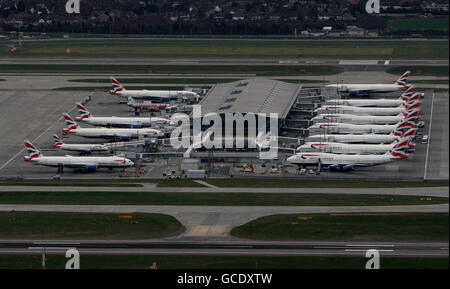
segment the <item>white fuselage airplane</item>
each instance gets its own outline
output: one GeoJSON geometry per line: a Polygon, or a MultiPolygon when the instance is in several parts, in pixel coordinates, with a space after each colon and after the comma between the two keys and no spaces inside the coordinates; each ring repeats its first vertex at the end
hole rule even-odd
{"type": "Polygon", "coordinates": [[[309,142],[304,144],[297,148],[297,152],[320,152],[342,154],[381,154],[385,153],[390,150],[394,149],[405,150],[407,151],[414,148],[414,145],[410,143],[409,139],[404,139],[402,140],[397,140],[390,144],[350,144],[334,142],[309,142]]]}
{"type": "Polygon", "coordinates": [[[89,171],[94,171],[100,168],[123,168],[132,166],[135,164],[132,161],[126,158],[117,156],[97,157],[75,156],[65,155],[67,156],[44,156],[30,141],[25,141],[26,149],[29,155],[24,157],[24,161],[28,162],[32,162],[34,164],[47,166],[52,167],[64,167],[76,169],[81,169],[89,171]]]}
{"type": "Polygon", "coordinates": [[[197,93],[190,91],[183,90],[179,91],[159,90],[126,90],[114,77],[110,77],[112,88],[110,94],[119,96],[127,98],[130,97],[137,99],[149,99],[158,101],[163,102],[167,102],[173,99],[177,99],[181,98],[185,100],[192,99],[192,98],[198,101],[200,97],[197,93]]]}
{"type": "MultiPolygon", "coordinates": [[[[423,98],[424,94],[422,93],[418,93],[412,94],[412,92],[410,97],[403,96],[399,98],[395,99],[369,99],[371,98],[363,99],[331,99],[323,102],[323,106],[343,105],[347,106],[366,107],[396,107],[401,105],[406,102],[415,101],[413,100],[419,101],[423,98]]],[[[407,93],[405,91],[404,95],[407,93]]]]}
{"type": "Polygon", "coordinates": [[[358,166],[370,166],[383,164],[402,159],[406,159],[407,155],[401,152],[392,150],[380,155],[361,155],[359,154],[353,155],[326,153],[299,153],[288,158],[287,161],[294,164],[302,166],[317,165],[320,163],[323,166],[327,167],[331,170],[339,170],[348,171],[353,170],[353,167],[358,166]]]}
{"type": "MultiPolygon", "coordinates": [[[[391,133],[389,134],[349,134],[345,135],[333,134],[319,134],[310,136],[306,138],[306,142],[328,142],[351,143],[360,143],[383,144],[389,144],[393,142],[398,139],[399,135],[395,133],[391,133]]],[[[401,135],[402,138],[406,138],[415,136],[417,129],[410,128],[408,131],[401,135]]]]}
{"type": "Polygon", "coordinates": [[[164,133],[158,130],[149,128],[139,128],[141,129],[125,128],[82,128],[68,115],[64,113],[64,118],[68,126],[68,127],[63,129],[63,134],[71,134],[83,137],[94,138],[101,138],[119,140],[126,141],[137,138],[141,136],[154,138],[163,137],[164,133]]]}
{"type": "Polygon", "coordinates": [[[314,110],[315,113],[319,115],[322,114],[328,114],[332,113],[343,114],[348,114],[366,116],[393,116],[398,115],[408,110],[412,109],[416,109],[420,108],[421,104],[420,102],[414,102],[409,104],[402,104],[396,107],[367,107],[349,106],[341,105],[331,106],[325,105],[314,110]]]}
{"type": "Polygon", "coordinates": [[[95,117],[81,104],[77,102],[77,106],[80,116],[76,118],[76,121],[82,121],[95,126],[102,126],[125,127],[137,128],[146,127],[154,127],[161,126],[170,125],[173,123],[169,120],[164,118],[158,117],[118,117],[114,116],[110,117],[95,117]]]}
{"type": "Polygon", "coordinates": [[[325,86],[329,88],[334,88],[340,92],[348,93],[350,97],[351,96],[357,96],[363,94],[382,93],[386,93],[393,92],[406,89],[408,86],[406,83],[410,73],[410,71],[406,71],[394,84],[333,84],[325,86]]]}
{"type": "Polygon", "coordinates": [[[418,118],[420,111],[416,110],[408,111],[398,115],[392,116],[366,116],[347,114],[323,114],[315,116],[310,120],[314,123],[323,123],[332,122],[358,124],[395,124],[400,122],[405,119],[418,118]]]}
{"type": "Polygon", "coordinates": [[[399,129],[417,128],[417,125],[412,122],[403,121],[397,124],[389,125],[376,125],[372,124],[368,125],[362,125],[346,123],[337,123],[339,122],[331,123],[317,123],[307,128],[310,133],[324,132],[326,133],[347,134],[368,134],[372,133],[383,134],[387,134],[399,129]]]}
{"type": "Polygon", "coordinates": [[[89,154],[93,152],[104,152],[109,150],[109,149],[106,145],[102,144],[67,144],[63,142],[61,138],[57,135],[53,135],[54,142],[53,146],[59,149],[65,150],[68,151],[74,151],[86,154],[89,154]]]}

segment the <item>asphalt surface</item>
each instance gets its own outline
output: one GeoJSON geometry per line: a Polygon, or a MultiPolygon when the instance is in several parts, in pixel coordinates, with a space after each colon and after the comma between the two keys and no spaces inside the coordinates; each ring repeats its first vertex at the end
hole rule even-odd
{"type": "Polygon", "coordinates": [[[448,243],[442,242],[344,242],[325,242],[321,241],[297,242],[283,242],[275,241],[269,242],[241,240],[237,241],[219,242],[208,241],[204,242],[186,241],[169,242],[159,241],[130,241],[126,240],[104,241],[45,241],[13,240],[0,242],[0,253],[10,254],[17,253],[40,253],[45,246],[47,253],[57,253],[72,248],[77,248],[81,254],[109,253],[114,254],[133,254],[172,255],[227,255],[288,256],[363,256],[368,249],[377,249],[382,256],[448,257],[448,243]]]}
{"type": "MultiPolygon", "coordinates": [[[[29,192],[38,190],[47,192],[56,191],[72,192],[85,191],[95,192],[110,191],[133,192],[172,192],[195,193],[273,193],[271,194],[288,193],[337,194],[363,194],[372,195],[370,194],[393,195],[424,196],[431,197],[449,197],[449,187],[422,187],[400,188],[272,188],[232,187],[216,187],[212,186],[206,187],[159,187],[155,184],[143,183],[141,187],[114,187],[64,186],[4,186],[0,185],[0,192],[29,192]]],[[[208,184],[206,179],[204,183],[208,184]]],[[[135,183],[139,183],[138,179],[135,183]]]]}
{"type": "Polygon", "coordinates": [[[364,71],[366,70],[377,71],[384,70],[390,66],[449,66],[449,60],[390,60],[386,59],[376,60],[353,60],[303,59],[244,59],[176,59],[138,59],[126,59],[128,58],[108,59],[64,58],[65,59],[57,58],[0,58],[0,64],[69,64],[110,65],[315,65],[326,65],[341,66],[348,70],[364,71]]]}

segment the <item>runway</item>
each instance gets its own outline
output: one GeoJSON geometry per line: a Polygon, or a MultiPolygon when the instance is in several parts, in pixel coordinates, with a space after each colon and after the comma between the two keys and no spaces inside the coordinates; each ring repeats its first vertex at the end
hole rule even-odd
{"type": "MultiPolygon", "coordinates": [[[[162,192],[205,193],[265,193],[278,194],[282,193],[333,194],[340,194],[395,195],[422,196],[433,197],[449,197],[449,187],[423,187],[401,188],[272,188],[232,187],[157,187],[157,184],[147,183],[143,183],[141,187],[122,187],[118,188],[110,187],[69,186],[4,186],[0,185],[0,192],[30,192],[34,191],[57,192],[79,192],[83,191],[90,192],[108,192],[112,191],[131,192],[162,192]]],[[[139,183],[138,178],[135,183],[139,183]]]]}
{"type": "Polygon", "coordinates": [[[74,65],[268,65],[319,66],[325,65],[340,66],[347,70],[362,71],[382,71],[391,66],[449,66],[449,60],[393,60],[385,59],[371,60],[363,59],[357,60],[335,59],[300,59],[296,58],[262,59],[234,59],[230,58],[222,59],[168,59],[162,58],[152,59],[147,58],[143,59],[129,58],[107,59],[67,58],[0,58],[0,64],[34,64],[38,65],[47,64],[74,65]]]}
{"type": "Polygon", "coordinates": [[[228,255],[255,256],[357,256],[365,255],[366,250],[373,249],[379,250],[380,256],[448,257],[448,243],[442,242],[331,242],[312,241],[306,242],[255,241],[237,240],[224,242],[200,241],[131,241],[127,240],[103,241],[46,241],[13,240],[0,242],[0,254],[41,253],[44,246],[47,253],[60,253],[70,248],[77,248],[81,254],[113,254],[190,255],[219,255],[224,256],[228,255]]]}

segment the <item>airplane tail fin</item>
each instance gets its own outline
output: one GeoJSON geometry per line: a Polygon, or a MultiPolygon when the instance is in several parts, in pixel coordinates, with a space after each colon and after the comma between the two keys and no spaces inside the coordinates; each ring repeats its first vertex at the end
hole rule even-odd
{"type": "Polygon", "coordinates": [[[402,105],[407,110],[420,109],[422,102],[419,100],[415,100],[405,101],[405,99],[402,105]]]}
{"type": "Polygon", "coordinates": [[[404,151],[409,148],[414,148],[415,146],[416,145],[412,144],[410,139],[409,138],[405,138],[401,137],[395,141],[394,144],[393,149],[402,150],[404,151]]]}
{"type": "Polygon", "coordinates": [[[64,143],[60,137],[58,135],[54,134],[53,136],[54,142],[53,147],[57,147],[63,145],[64,143]]]}
{"type": "Polygon", "coordinates": [[[409,120],[404,120],[400,122],[399,122],[396,127],[392,134],[396,136],[400,136],[406,131],[412,128],[418,129],[417,128],[419,127],[415,123],[409,120]]]}
{"type": "Polygon", "coordinates": [[[110,81],[112,86],[112,88],[109,93],[112,95],[116,94],[117,92],[125,90],[124,89],[124,88],[114,77],[110,77],[110,81]]]}
{"type": "Polygon", "coordinates": [[[76,103],[77,108],[80,115],[81,116],[77,117],[76,118],[77,121],[81,121],[90,117],[91,117],[91,115],[89,111],[80,103],[76,103]]]}
{"type": "Polygon", "coordinates": [[[408,157],[408,155],[403,152],[403,151],[398,148],[394,148],[390,150],[389,149],[388,154],[392,157],[390,158],[397,159],[407,159],[408,157]]]}
{"type": "Polygon", "coordinates": [[[408,87],[400,96],[402,100],[409,100],[412,96],[414,94],[415,88],[414,86],[412,86],[408,87]]]}
{"type": "Polygon", "coordinates": [[[79,125],[66,113],[63,114],[66,123],[67,125],[67,127],[63,129],[63,133],[67,133],[71,131],[72,130],[79,128],[79,125]]]}
{"type": "Polygon", "coordinates": [[[411,128],[409,129],[401,135],[401,138],[406,138],[410,139],[414,137],[415,136],[417,132],[417,128],[411,128]]]}
{"type": "Polygon", "coordinates": [[[404,119],[409,119],[413,118],[413,119],[417,120],[420,114],[420,110],[416,108],[414,109],[408,110],[403,112],[404,119]]]}
{"type": "Polygon", "coordinates": [[[396,82],[397,85],[403,86],[408,88],[410,86],[406,84],[408,83],[406,83],[410,74],[410,71],[406,71],[396,82]]]}
{"type": "Polygon", "coordinates": [[[26,150],[28,154],[28,155],[24,157],[24,161],[26,161],[27,162],[32,160],[33,159],[38,158],[43,155],[30,141],[26,140],[24,141],[26,150]]]}

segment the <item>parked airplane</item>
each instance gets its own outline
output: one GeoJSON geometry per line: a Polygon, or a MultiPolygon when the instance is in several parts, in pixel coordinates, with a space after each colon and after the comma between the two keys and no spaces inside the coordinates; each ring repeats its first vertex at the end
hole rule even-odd
{"type": "MultiPolygon", "coordinates": [[[[345,135],[333,134],[319,134],[310,136],[306,138],[306,142],[329,142],[352,143],[360,143],[383,144],[389,144],[395,141],[399,137],[398,133],[393,132],[389,134],[349,134],[345,135]]],[[[399,136],[403,138],[411,138],[415,136],[417,132],[417,128],[411,128],[399,136]]]]}
{"type": "Polygon", "coordinates": [[[403,150],[404,151],[409,152],[414,149],[415,145],[411,143],[409,138],[400,138],[390,144],[351,144],[335,142],[309,142],[304,144],[297,148],[297,152],[320,152],[342,154],[381,154],[393,149],[403,150]]]}
{"type": "Polygon", "coordinates": [[[393,116],[366,116],[347,114],[321,114],[314,117],[310,120],[314,123],[319,123],[332,122],[330,123],[338,122],[342,123],[363,124],[395,124],[405,119],[412,119],[417,120],[420,114],[420,110],[415,109],[408,111],[406,111],[401,114],[393,116]]]}
{"type": "Polygon", "coordinates": [[[118,140],[127,141],[140,136],[150,137],[155,138],[164,136],[164,133],[156,129],[144,128],[137,129],[129,128],[82,128],[67,114],[63,114],[65,120],[68,127],[63,129],[64,134],[70,133],[78,136],[94,138],[102,138],[118,140]]]}
{"type": "MultiPolygon", "coordinates": [[[[405,120],[396,124],[390,125],[375,125],[371,124],[363,125],[336,122],[332,123],[317,123],[307,128],[310,134],[321,132],[327,133],[346,134],[367,134],[371,133],[386,134],[393,132],[400,131],[411,128],[417,128],[418,126],[413,121],[405,120]]],[[[410,120],[414,120],[413,118],[410,120]]]]}
{"type": "Polygon", "coordinates": [[[325,105],[314,110],[315,114],[327,114],[331,113],[346,114],[358,115],[367,116],[393,116],[398,115],[405,111],[414,109],[418,109],[422,106],[420,101],[413,101],[404,103],[399,106],[395,107],[361,107],[357,106],[335,105],[331,106],[329,105],[325,105]]]}
{"type": "Polygon", "coordinates": [[[396,149],[392,149],[381,155],[367,155],[355,154],[356,155],[325,153],[320,152],[312,153],[299,153],[288,158],[287,161],[300,166],[319,165],[329,168],[330,171],[335,171],[339,170],[346,171],[350,171],[354,169],[354,167],[362,166],[364,167],[378,165],[387,163],[402,159],[406,159],[408,156],[402,152],[396,149]]]}
{"type": "Polygon", "coordinates": [[[149,99],[158,101],[163,102],[167,102],[173,99],[177,99],[181,98],[185,100],[192,98],[194,98],[197,102],[200,97],[197,93],[191,91],[183,90],[179,91],[161,90],[127,90],[113,77],[109,77],[112,85],[112,89],[109,93],[113,95],[118,95],[124,97],[132,97],[138,99],[149,99]]]}
{"type": "Polygon", "coordinates": [[[82,121],[92,125],[98,126],[129,127],[133,128],[150,127],[169,125],[171,125],[171,121],[167,119],[159,117],[118,117],[114,116],[110,117],[96,117],[91,114],[82,104],[76,103],[80,116],[76,117],[76,121],[82,121]]]}
{"type": "Polygon", "coordinates": [[[135,109],[136,110],[145,111],[149,111],[156,112],[164,109],[168,109],[170,107],[166,104],[159,103],[145,102],[136,102],[132,97],[128,97],[128,100],[127,105],[135,109]]]}
{"type": "Polygon", "coordinates": [[[25,140],[25,145],[28,155],[24,157],[24,161],[33,163],[39,165],[54,167],[64,167],[76,169],[80,169],[88,171],[94,171],[100,168],[123,168],[132,166],[135,164],[132,161],[126,158],[118,156],[104,156],[100,157],[80,156],[72,156],[68,155],[64,156],[45,156],[29,141],[25,140]]]}
{"type": "Polygon", "coordinates": [[[70,151],[74,151],[79,152],[82,154],[90,154],[94,152],[108,151],[109,149],[106,145],[102,144],[68,144],[64,143],[60,137],[58,135],[54,134],[53,136],[54,142],[53,146],[60,149],[70,151]]]}
{"type": "Polygon", "coordinates": [[[357,96],[362,94],[381,93],[385,93],[398,91],[410,87],[406,83],[411,71],[407,71],[393,84],[333,84],[325,86],[331,88],[336,88],[340,92],[348,93],[350,97],[351,96],[357,96]]]}
{"type": "Polygon", "coordinates": [[[379,99],[369,99],[371,98],[363,99],[331,99],[323,102],[323,105],[341,105],[363,107],[394,107],[402,105],[405,102],[409,102],[415,100],[419,101],[424,97],[424,93],[414,93],[414,87],[412,86],[405,91],[399,98],[391,99],[385,99],[387,98],[379,99]]]}

